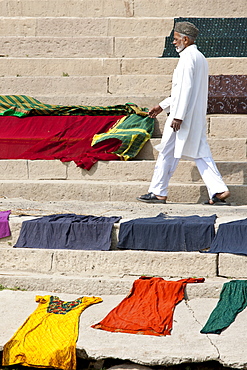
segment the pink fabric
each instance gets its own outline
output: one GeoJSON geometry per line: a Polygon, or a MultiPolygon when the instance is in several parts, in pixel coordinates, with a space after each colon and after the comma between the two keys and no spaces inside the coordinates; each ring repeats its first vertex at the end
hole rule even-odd
{"type": "Polygon", "coordinates": [[[2,238],[7,237],[11,235],[10,226],[9,228],[9,223],[8,219],[11,212],[10,210],[6,211],[0,211],[0,238],[2,238]]]}

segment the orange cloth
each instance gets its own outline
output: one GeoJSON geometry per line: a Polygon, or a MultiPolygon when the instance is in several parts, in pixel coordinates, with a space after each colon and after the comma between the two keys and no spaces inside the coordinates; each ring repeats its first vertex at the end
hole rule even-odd
{"type": "Polygon", "coordinates": [[[91,327],[113,332],[121,332],[148,335],[162,336],[171,334],[173,319],[173,314],[175,307],[184,297],[184,291],[187,283],[199,283],[204,282],[204,278],[190,278],[177,281],[167,281],[159,277],[145,277],[143,276],[134,282],[130,294],[117,306],[100,322],[91,327]]]}

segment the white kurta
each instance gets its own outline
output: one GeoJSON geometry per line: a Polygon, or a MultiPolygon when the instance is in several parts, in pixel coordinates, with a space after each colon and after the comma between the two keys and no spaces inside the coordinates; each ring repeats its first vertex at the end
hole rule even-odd
{"type": "Polygon", "coordinates": [[[176,132],[175,148],[174,153],[175,158],[193,159],[207,157],[211,157],[211,152],[207,140],[206,114],[207,108],[208,86],[208,65],[206,59],[201,52],[198,51],[197,46],[194,44],[185,48],[180,54],[180,58],[176,68],[173,74],[171,96],[160,103],[161,108],[170,113],[166,122],[162,139],[161,144],[156,147],[161,152],[174,130],[169,126],[174,118],[179,119],[183,121],[179,131],[176,132]]]}

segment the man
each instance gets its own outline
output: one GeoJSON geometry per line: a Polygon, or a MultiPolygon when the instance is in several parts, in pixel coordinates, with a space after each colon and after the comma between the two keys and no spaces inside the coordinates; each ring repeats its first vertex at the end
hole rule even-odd
{"type": "Polygon", "coordinates": [[[229,197],[230,193],[221,176],[212,157],[206,135],[206,119],[208,88],[208,67],[206,59],[194,43],[199,31],[191,22],[177,22],[174,28],[174,39],[173,43],[181,57],[173,74],[171,95],[149,111],[149,116],[154,118],[164,110],[169,114],[165,126],[161,142],[156,148],[160,151],[154,171],[148,194],[139,196],[137,200],[149,203],[166,203],[168,191],[168,183],[178,164],[180,158],[194,160],[208,191],[209,199],[205,204],[212,205],[216,203],[220,205],[228,204],[224,200],[229,197]]]}

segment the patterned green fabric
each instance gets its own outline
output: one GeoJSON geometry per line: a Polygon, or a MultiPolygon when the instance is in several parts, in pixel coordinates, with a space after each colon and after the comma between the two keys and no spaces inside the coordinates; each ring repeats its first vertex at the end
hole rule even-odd
{"type": "Polygon", "coordinates": [[[105,140],[114,138],[119,139],[122,143],[118,150],[113,154],[117,154],[120,157],[125,160],[135,157],[146,142],[146,141],[150,139],[152,135],[154,127],[154,120],[148,116],[147,117],[143,117],[133,114],[128,117],[122,120],[107,132],[102,134],[95,135],[92,141],[92,146],[105,140]]]}
{"type": "MultiPolygon", "coordinates": [[[[196,42],[198,48],[207,58],[212,57],[247,57],[247,18],[184,18],[175,18],[173,23],[184,21],[188,21],[194,24],[200,30],[196,42]]],[[[162,57],[178,57],[179,55],[176,51],[174,45],[172,44],[173,40],[173,30],[170,35],[166,37],[165,46],[162,57]]]]}
{"type": "Polygon", "coordinates": [[[220,296],[220,298],[215,308],[212,312],[207,322],[200,332],[205,333],[219,334],[230,325],[234,321],[237,314],[244,310],[247,306],[247,280],[233,280],[224,284],[220,296]]]}
{"type": "Polygon", "coordinates": [[[21,117],[39,115],[54,115],[58,116],[71,115],[89,115],[93,116],[110,115],[127,115],[135,113],[136,114],[146,116],[147,114],[147,108],[140,108],[136,105],[132,103],[127,103],[123,105],[105,106],[74,106],[52,105],[42,103],[36,99],[28,96],[22,95],[0,95],[0,115],[5,116],[14,116],[21,117]]]}

